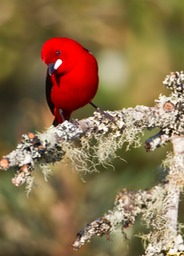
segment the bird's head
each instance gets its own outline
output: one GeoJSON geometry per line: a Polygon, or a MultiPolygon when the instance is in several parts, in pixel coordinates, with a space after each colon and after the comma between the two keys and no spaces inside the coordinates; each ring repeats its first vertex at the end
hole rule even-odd
{"type": "Polygon", "coordinates": [[[82,46],[75,41],[71,39],[67,38],[56,37],[48,40],[44,43],[41,52],[41,57],[43,61],[44,62],[48,65],[48,69],[49,75],[52,75],[53,73],[62,74],[69,72],[71,70],[77,59],[77,56],[82,48],[82,46]]]}

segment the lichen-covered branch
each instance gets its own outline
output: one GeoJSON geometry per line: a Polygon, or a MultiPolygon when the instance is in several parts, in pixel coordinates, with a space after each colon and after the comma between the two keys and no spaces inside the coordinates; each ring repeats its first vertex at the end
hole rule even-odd
{"type": "Polygon", "coordinates": [[[154,107],[138,106],[117,111],[96,111],[93,116],[83,120],[70,122],[66,121],[56,127],[51,127],[44,132],[39,134],[30,133],[23,135],[22,141],[17,146],[17,148],[3,158],[0,162],[0,168],[6,170],[12,166],[15,170],[16,174],[13,182],[16,186],[20,185],[29,180],[33,170],[38,165],[42,167],[50,163],[54,163],[61,160],[65,157],[70,158],[76,169],[84,171],[90,171],[94,170],[98,164],[107,164],[112,158],[116,156],[116,150],[126,143],[128,148],[131,145],[136,146],[140,146],[140,134],[146,129],[152,129],[156,127],[160,128],[161,132],[146,141],[146,150],[150,151],[170,140],[171,136],[184,134],[183,116],[184,108],[183,97],[181,97],[181,84],[183,81],[183,74],[176,73],[165,79],[167,80],[170,88],[170,80],[174,83],[173,76],[177,81],[180,89],[176,89],[174,84],[172,93],[168,97],[160,95],[154,107]],[[96,140],[96,146],[90,147],[90,142],[96,140]]]}
{"type": "Polygon", "coordinates": [[[116,197],[113,209],[108,211],[103,217],[98,218],[85,226],[77,235],[75,240],[73,243],[73,247],[77,250],[87,242],[89,242],[93,236],[105,236],[109,238],[112,232],[116,230],[117,226],[122,226],[122,233],[131,225],[135,223],[137,215],[139,214],[146,226],[150,228],[150,233],[142,235],[146,245],[145,256],[162,256],[184,255],[184,242],[178,226],[178,210],[180,194],[183,188],[184,177],[175,175],[179,172],[178,168],[184,170],[184,157],[182,154],[182,161],[177,159],[174,157],[167,159],[170,167],[169,174],[163,182],[149,190],[145,191],[129,191],[126,189],[121,190],[116,197]]]}
{"type": "Polygon", "coordinates": [[[73,246],[75,249],[79,249],[85,242],[90,240],[95,235],[101,236],[105,235],[108,238],[115,229],[117,225],[121,224],[123,230],[134,223],[138,214],[140,214],[145,224],[150,228],[150,232],[146,236],[147,242],[147,246],[145,250],[145,256],[168,256],[182,254],[184,250],[184,243],[181,235],[178,229],[178,209],[180,194],[183,190],[184,182],[184,77],[183,72],[177,72],[167,75],[163,83],[171,92],[169,96],[160,95],[153,107],[140,106],[114,111],[96,111],[93,116],[79,121],[75,120],[70,122],[66,121],[56,127],[52,126],[42,133],[29,133],[22,136],[22,140],[12,152],[5,156],[0,161],[0,169],[5,170],[13,167],[15,171],[15,176],[12,180],[13,184],[18,186],[24,183],[31,184],[33,171],[36,167],[40,168],[46,176],[49,172],[47,168],[48,164],[54,163],[61,160],[69,159],[77,171],[88,172],[95,171],[98,165],[108,165],[112,159],[116,157],[116,151],[125,144],[127,148],[140,146],[140,135],[147,129],[159,128],[161,131],[146,140],[145,145],[146,151],[152,151],[168,142],[173,143],[173,155],[170,154],[164,162],[168,169],[168,173],[165,180],[150,190],[144,191],[129,191],[125,189],[120,192],[116,198],[114,208],[103,216],[92,222],[79,232],[73,246]]]}
{"type": "MultiPolygon", "coordinates": [[[[160,184],[147,191],[139,191],[135,192],[124,190],[119,193],[116,199],[114,208],[102,217],[90,223],[79,232],[73,244],[75,249],[79,249],[85,242],[90,240],[94,235],[105,236],[109,237],[119,223],[122,225],[123,232],[128,226],[136,221],[137,214],[139,214],[146,225],[146,226],[150,228],[150,232],[142,238],[146,241],[145,256],[169,256],[184,255],[184,244],[183,237],[178,226],[178,212],[180,193],[183,192],[184,182],[184,135],[183,131],[184,125],[184,88],[183,84],[184,78],[183,73],[172,73],[171,76],[166,77],[164,81],[167,87],[172,89],[171,98],[166,100],[165,96],[160,96],[157,107],[159,111],[155,114],[162,113],[166,122],[161,128],[159,132],[145,141],[145,150],[150,151],[154,150],[159,146],[164,145],[166,142],[171,141],[173,148],[173,155],[169,154],[167,158],[164,162],[164,166],[168,168],[168,174],[160,184]],[[176,115],[176,108],[178,113],[174,124],[171,120],[176,115]],[[167,114],[171,116],[167,120],[167,114]]],[[[152,126],[155,127],[155,122],[152,126]]]]}
{"type": "MultiPolygon", "coordinates": [[[[158,185],[151,189],[146,191],[129,191],[125,189],[119,192],[115,200],[114,208],[104,215],[103,217],[99,218],[88,224],[78,233],[76,239],[73,244],[74,249],[78,250],[85,242],[90,241],[93,236],[105,236],[109,238],[111,233],[116,230],[117,226],[121,225],[123,231],[135,222],[137,215],[142,215],[142,219],[146,224],[148,226],[152,228],[152,230],[148,235],[144,235],[144,240],[146,239],[148,245],[146,251],[145,255],[149,256],[156,255],[165,255],[160,253],[165,251],[165,253],[172,250],[176,252],[184,249],[183,241],[180,234],[177,234],[175,225],[177,226],[177,222],[175,223],[175,214],[173,218],[164,212],[168,209],[172,209],[173,205],[172,205],[169,197],[167,198],[168,193],[167,186],[158,185]],[[174,223],[170,222],[174,219],[174,223]]],[[[177,199],[173,190],[174,199],[177,199]]]]}
{"type": "Polygon", "coordinates": [[[94,235],[101,236],[105,235],[108,239],[111,233],[115,230],[118,225],[122,225],[123,229],[127,228],[134,223],[136,218],[138,214],[142,212],[147,205],[147,204],[152,198],[150,191],[128,191],[127,189],[123,189],[123,190],[119,192],[115,200],[114,208],[102,217],[97,219],[84,227],[84,229],[80,231],[77,235],[76,239],[73,244],[74,249],[78,250],[84,243],[91,240],[94,235]]]}

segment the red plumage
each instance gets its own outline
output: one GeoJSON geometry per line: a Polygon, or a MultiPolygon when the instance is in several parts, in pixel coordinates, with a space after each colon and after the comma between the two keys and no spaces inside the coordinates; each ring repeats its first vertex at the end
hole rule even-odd
{"type": "Polygon", "coordinates": [[[48,65],[47,75],[46,82],[46,93],[47,101],[51,111],[55,117],[53,124],[56,125],[64,121],[69,119],[72,112],[77,109],[82,107],[87,104],[91,102],[95,95],[97,91],[98,87],[98,67],[97,62],[94,56],[86,49],[81,45],[75,41],[71,39],[67,38],[56,37],[50,39],[44,43],[41,53],[42,60],[48,65]]]}

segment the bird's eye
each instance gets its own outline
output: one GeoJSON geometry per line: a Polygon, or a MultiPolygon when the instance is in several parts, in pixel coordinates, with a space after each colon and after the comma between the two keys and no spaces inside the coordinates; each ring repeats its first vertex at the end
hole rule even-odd
{"type": "Polygon", "coordinates": [[[56,55],[60,55],[60,50],[58,50],[57,52],[56,50],[56,55]]]}

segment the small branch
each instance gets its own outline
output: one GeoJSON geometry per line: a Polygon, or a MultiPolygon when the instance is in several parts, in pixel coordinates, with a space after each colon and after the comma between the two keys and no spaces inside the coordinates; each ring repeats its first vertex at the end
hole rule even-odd
{"type": "Polygon", "coordinates": [[[102,217],[97,219],[89,224],[82,230],[78,233],[76,239],[73,244],[74,249],[78,250],[85,242],[90,241],[92,237],[96,235],[99,236],[105,236],[109,238],[111,233],[115,230],[118,225],[122,225],[123,229],[128,227],[134,223],[137,215],[142,212],[142,211],[150,200],[151,196],[150,191],[144,192],[146,191],[141,191],[135,192],[124,189],[116,196],[114,208],[102,217]]]}
{"type": "Polygon", "coordinates": [[[162,130],[160,131],[156,134],[145,141],[145,148],[147,152],[152,151],[153,151],[157,148],[164,145],[169,141],[170,141],[170,136],[169,134],[165,134],[165,132],[163,132],[162,130]]]}

